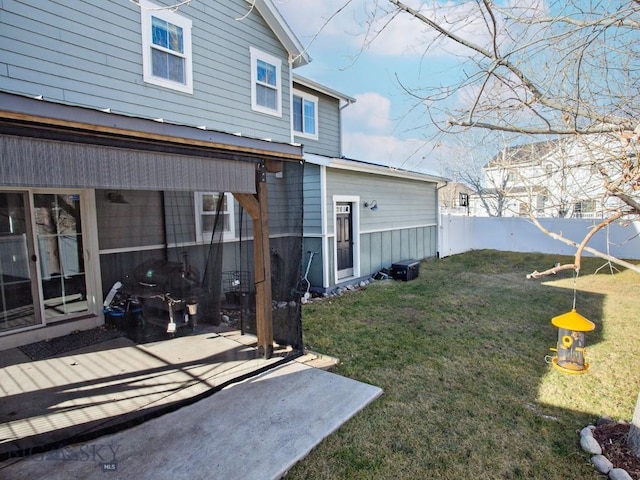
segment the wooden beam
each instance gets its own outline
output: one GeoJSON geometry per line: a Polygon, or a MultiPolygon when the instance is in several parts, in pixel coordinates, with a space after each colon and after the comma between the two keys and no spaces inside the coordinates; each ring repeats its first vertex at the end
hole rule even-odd
{"type": "Polygon", "coordinates": [[[273,331],[270,248],[268,222],[267,189],[266,181],[257,180],[256,185],[257,195],[234,193],[234,196],[251,217],[253,221],[255,282],[256,290],[256,322],[258,355],[268,358],[272,357],[274,336],[273,331]]]}
{"type": "Polygon", "coordinates": [[[279,173],[283,171],[283,161],[281,160],[274,160],[268,159],[265,163],[266,167],[266,171],[269,173],[279,173]]]}
{"type": "Polygon", "coordinates": [[[16,112],[0,110],[0,120],[15,121],[38,124],[45,128],[63,128],[84,131],[92,135],[117,136],[126,137],[143,141],[157,141],[189,146],[218,150],[231,153],[240,153],[260,158],[271,157],[277,157],[276,162],[289,161],[302,161],[301,155],[262,149],[222,143],[213,141],[179,137],[165,134],[137,131],[115,126],[89,124],[77,121],[44,117],[16,112]]]}
{"type": "Polygon", "coordinates": [[[233,193],[233,195],[242,207],[244,208],[254,221],[259,218],[260,214],[260,207],[256,196],[251,194],[237,193],[233,193]]]}

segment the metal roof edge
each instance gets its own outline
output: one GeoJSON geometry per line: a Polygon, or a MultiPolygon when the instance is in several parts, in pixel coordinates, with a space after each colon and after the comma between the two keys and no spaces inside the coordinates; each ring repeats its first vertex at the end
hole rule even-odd
{"type": "Polygon", "coordinates": [[[150,119],[116,113],[91,107],[72,105],[0,91],[0,119],[31,121],[36,117],[40,121],[61,127],[91,130],[124,134],[142,134],[170,139],[180,139],[202,144],[214,144],[229,150],[234,149],[240,151],[269,154],[278,156],[302,159],[302,145],[265,140],[191,126],[164,122],[160,119],[150,119]]]}
{"type": "Polygon", "coordinates": [[[436,183],[440,184],[449,182],[451,179],[435,175],[405,170],[396,169],[382,165],[373,164],[346,158],[327,157],[314,154],[304,153],[304,158],[305,162],[331,168],[339,169],[357,172],[374,174],[407,179],[436,183]]]}
{"type": "Polygon", "coordinates": [[[340,100],[344,100],[348,103],[355,103],[356,99],[332,89],[314,81],[294,73],[293,78],[293,82],[304,86],[340,100]]]}

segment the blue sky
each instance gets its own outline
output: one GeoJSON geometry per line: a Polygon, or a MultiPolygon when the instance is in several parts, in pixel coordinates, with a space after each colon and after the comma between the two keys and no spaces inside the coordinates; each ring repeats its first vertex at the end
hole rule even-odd
{"type": "MultiPolygon", "coordinates": [[[[451,41],[435,40],[435,33],[420,21],[403,11],[387,23],[388,17],[378,18],[368,24],[382,32],[372,40],[366,34],[368,14],[381,8],[394,9],[389,0],[272,0],[303,45],[307,46],[313,62],[295,72],[354,98],[358,101],[343,111],[343,153],[348,157],[398,168],[448,175],[448,171],[466,169],[465,162],[476,167],[485,163],[510,140],[506,138],[488,138],[487,132],[469,131],[464,135],[441,135],[428,116],[424,103],[404,91],[403,86],[410,89],[445,86],[453,87],[446,105],[449,110],[464,109],[473,103],[479,86],[470,84],[460,89],[455,88],[462,76],[475,72],[467,57],[469,51],[451,41]]],[[[449,29],[481,46],[489,46],[491,42],[484,19],[479,15],[476,2],[455,0],[405,0],[404,3],[430,18],[445,22],[449,29]]],[[[501,0],[503,6],[518,9],[523,15],[547,15],[550,7],[545,0],[501,0]]],[[[520,39],[506,34],[498,41],[505,46],[520,39]]],[[[444,126],[447,119],[442,112],[437,120],[444,126]]]]}
{"type": "MultiPolygon", "coordinates": [[[[358,101],[343,111],[344,154],[349,157],[396,167],[442,174],[439,159],[448,148],[433,138],[435,132],[418,101],[403,91],[397,79],[411,87],[442,84],[456,78],[460,71],[460,60],[450,54],[455,52],[450,44],[448,52],[439,44],[425,53],[425,46],[433,37],[418,21],[406,14],[396,17],[366,49],[362,49],[365,31],[365,8],[372,9],[375,2],[368,0],[352,0],[349,5],[322,28],[330,16],[345,4],[347,0],[272,0],[303,45],[307,46],[312,62],[307,66],[297,69],[296,73],[354,98],[358,101]]],[[[446,7],[450,16],[455,8],[460,8],[460,2],[450,3],[446,7]]],[[[469,32],[475,27],[470,23],[461,27],[469,32]]],[[[409,0],[411,6],[420,7],[421,1],[409,0]]]]}

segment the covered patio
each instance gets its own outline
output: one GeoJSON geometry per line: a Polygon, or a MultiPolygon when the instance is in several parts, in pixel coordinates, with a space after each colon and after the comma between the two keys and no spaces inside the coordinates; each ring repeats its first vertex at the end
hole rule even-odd
{"type": "MultiPolygon", "coordinates": [[[[74,443],[85,442],[105,434],[128,428],[198,401],[233,383],[239,382],[292,360],[289,347],[281,349],[275,348],[274,355],[267,359],[257,353],[256,337],[220,327],[201,327],[192,335],[139,345],[124,336],[42,360],[32,360],[18,348],[4,352],[0,366],[2,385],[0,392],[0,460],[32,455],[74,443]]],[[[311,366],[325,368],[333,364],[333,359],[308,353],[294,360],[311,366]]]]}

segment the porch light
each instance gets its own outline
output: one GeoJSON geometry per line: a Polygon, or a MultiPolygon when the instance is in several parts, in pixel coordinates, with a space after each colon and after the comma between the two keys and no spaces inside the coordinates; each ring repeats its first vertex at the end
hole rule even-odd
{"type": "Polygon", "coordinates": [[[551,323],[559,329],[558,334],[557,348],[550,349],[558,354],[552,358],[552,365],[556,368],[566,373],[577,374],[587,372],[590,366],[585,359],[586,351],[584,337],[584,332],[595,330],[595,324],[578,313],[574,308],[569,312],[552,318],[551,323]]]}
{"type": "Polygon", "coordinates": [[[370,201],[372,202],[364,202],[363,206],[366,208],[368,208],[372,211],[376,211],[378,210],[377,201],[375,200],[370,201]]]}

